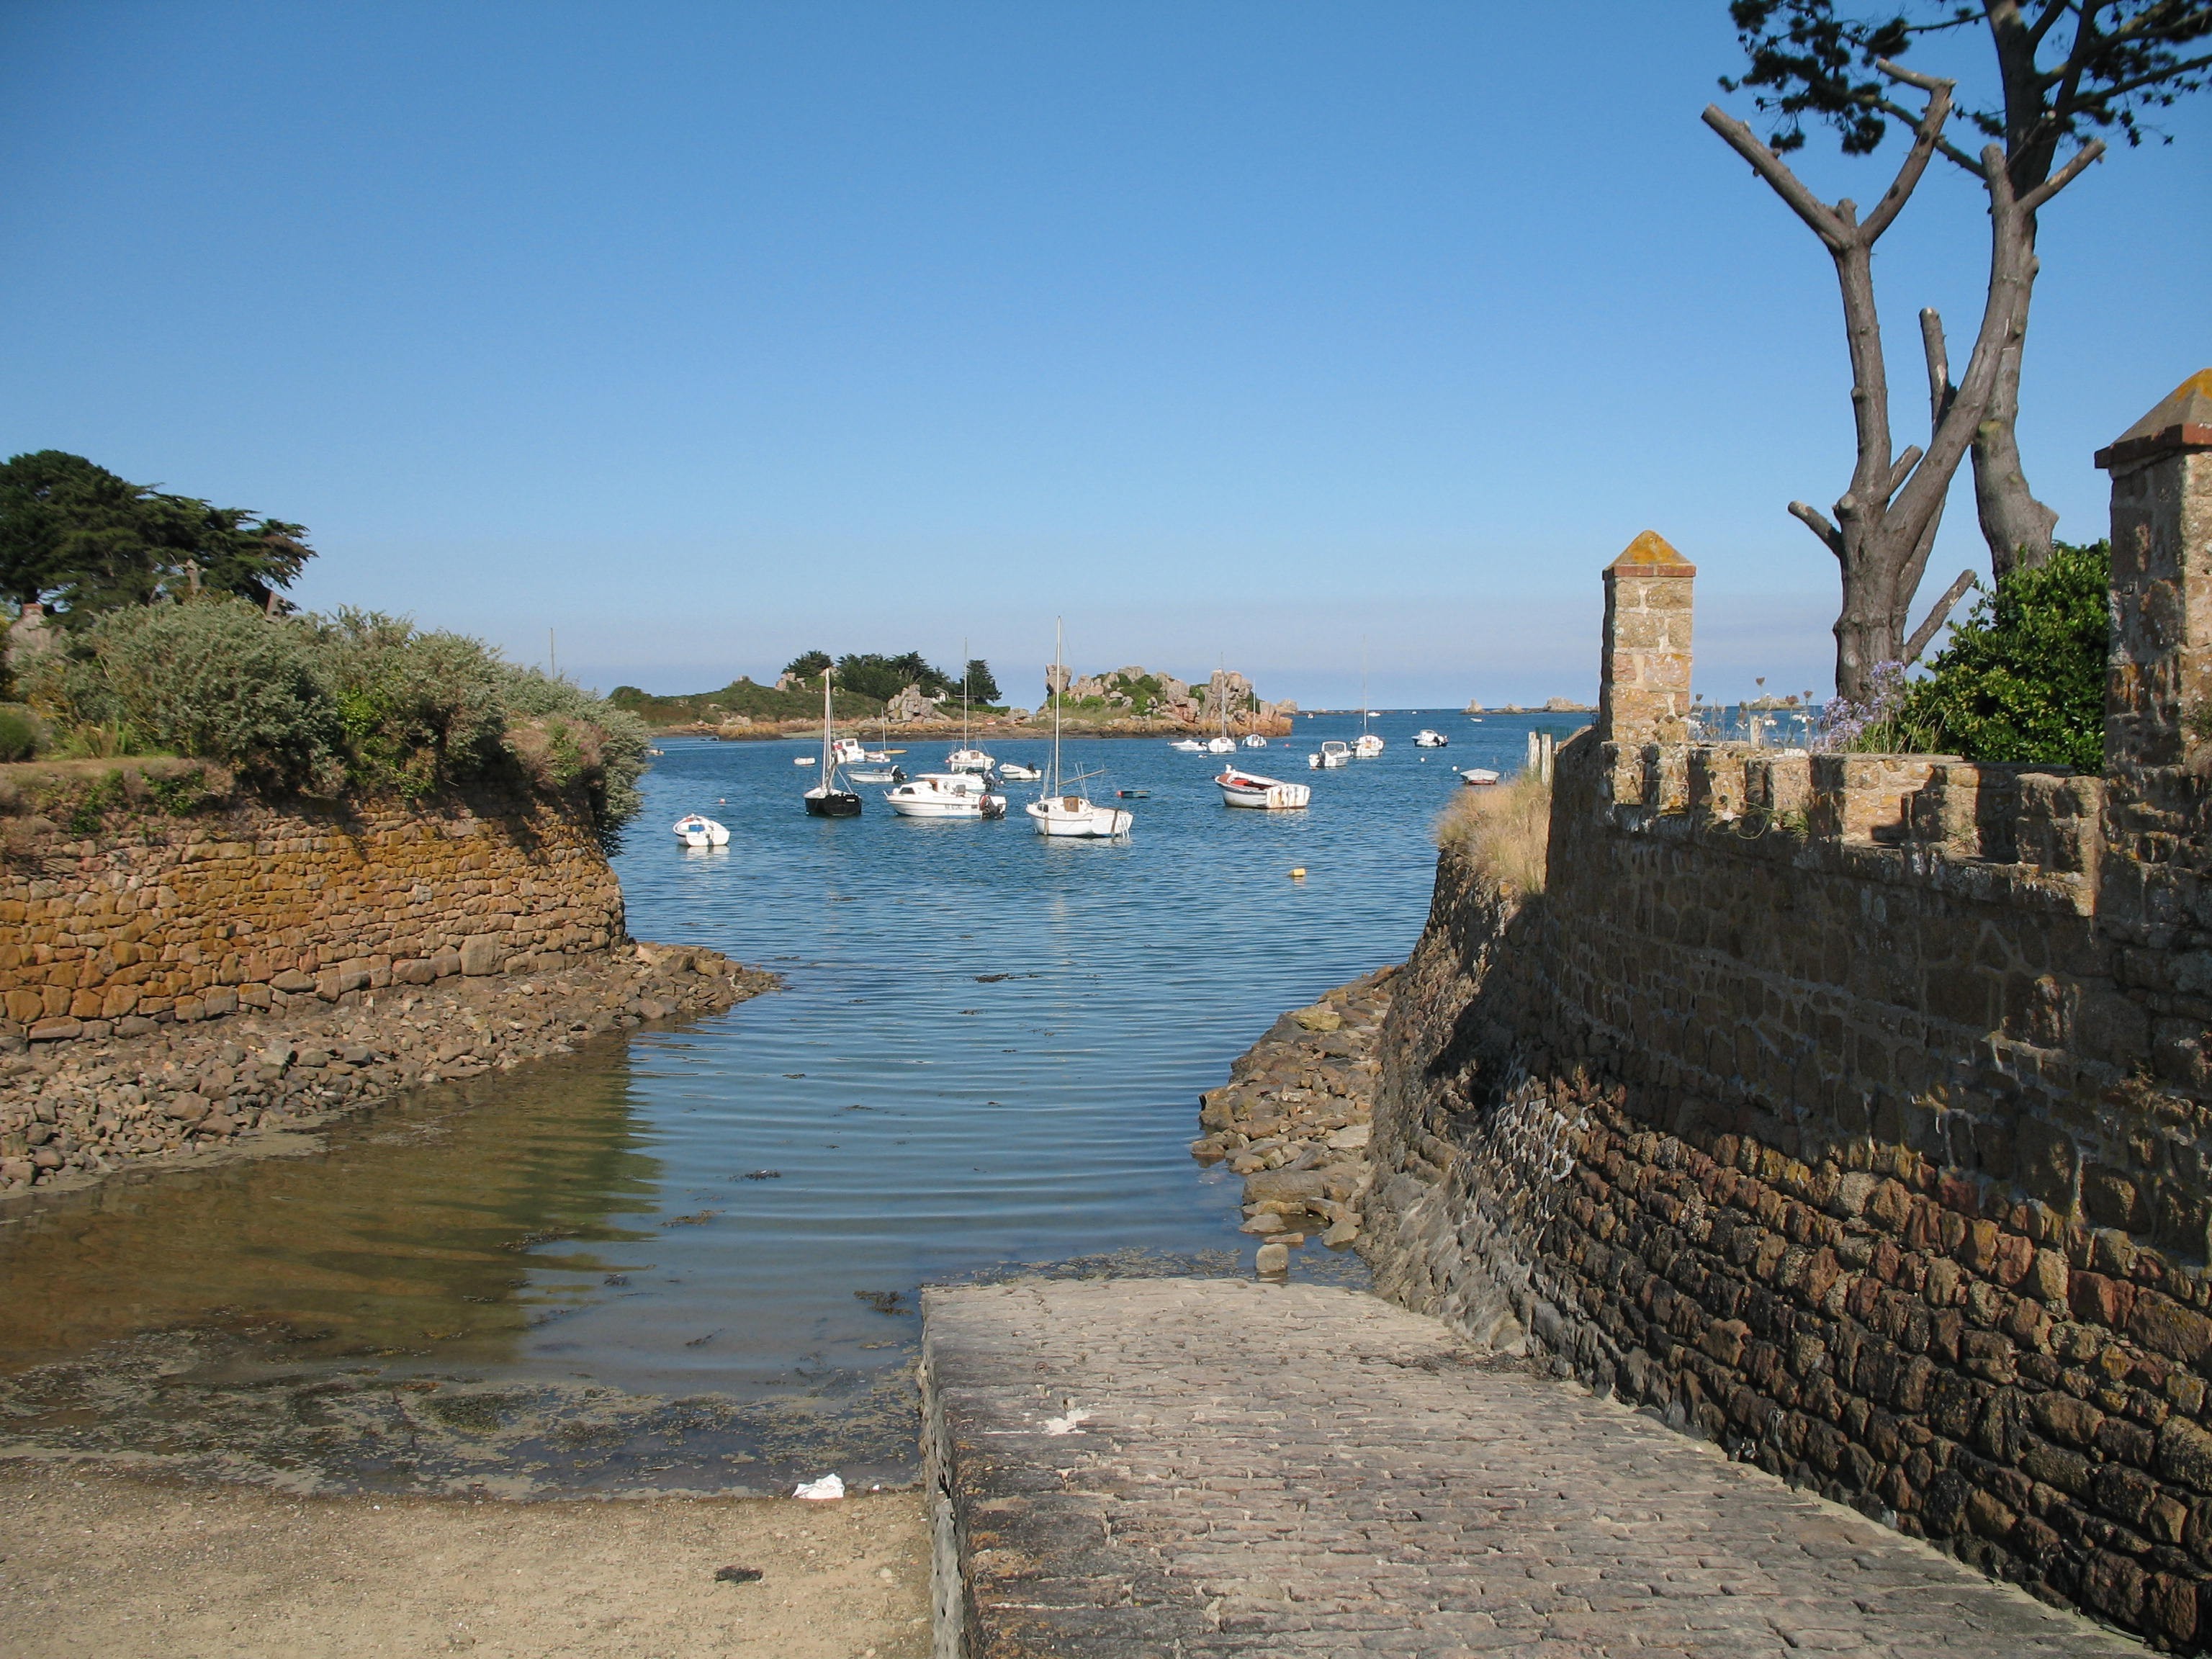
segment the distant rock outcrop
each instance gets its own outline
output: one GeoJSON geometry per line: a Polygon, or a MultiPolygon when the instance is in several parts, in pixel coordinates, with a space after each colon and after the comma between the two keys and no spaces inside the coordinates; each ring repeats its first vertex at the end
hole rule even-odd
{"type": "Polygon", "coordinates": [[[1077,676],[1062,668],[1046,671],[1046,695],[1059,691],[1068,705],[1101,704],[1110,720],[1150,720],[1184,726],[1218,725],[1225,707],[1232,727],[1265,728],[1286,721],[1297,712],[1295,702],[1272,702],[1260,698],[1249,678],[1233,671],[1216,670],[1206,682],[1195,684],[1139,665],[1128,665],[1097,675],[1077,676]]]}

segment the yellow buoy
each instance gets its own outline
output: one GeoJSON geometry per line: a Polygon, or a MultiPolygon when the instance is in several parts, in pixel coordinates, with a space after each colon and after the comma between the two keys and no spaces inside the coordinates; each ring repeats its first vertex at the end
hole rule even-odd
{"type": "Polygon", "coordinates": [[[1308,871],[1303,866],[1292,867],[1289,873],[1291,879],[1301,880],[1306,877],[1308,871]]]}

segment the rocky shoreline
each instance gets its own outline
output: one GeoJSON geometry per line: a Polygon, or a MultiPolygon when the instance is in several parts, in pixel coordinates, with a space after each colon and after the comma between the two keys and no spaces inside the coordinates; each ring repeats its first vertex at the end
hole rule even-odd
{"type": "Polygon", "coordinates": [[[704,948],[634,944],[585,956],[541,956],[520,973],[487,972],[440,960],[429,982],[288,997],[283,1007],[192,1021],[124,1020],[112,1034],[22,1045],[0,1062],[0,1194],[88,1185],[118,1171],[251,1152],[257,1139],[309,1127],[421,1085],[473,1078],[570,1050],[582,1038],[650,1022],[714,1013],[777,985],[775,977],[704,948]]]}
{"type": "Polygon", "coordinates": [[[1360,1237],[1363,1206],[1373,1181],[1369,1145],[1379,1061],[1375,1052],[1397,967],[1389,965],[1336,988],[1310,1006],[1287,1012],[1232,1065],[1228,1083],[1201,1096],[1200,1127],[1208,1132],[1191,1145],[1192,1155],[1207,1164],[1227,1159],[1231,1172],[1244,1177],[1243,1231],[1261,1238],[1255,1267],[1267,1277],[1287,1273],[1291,1252],[1315,1235],[1333,1249],[1352,1246],[1360,1237]]]}

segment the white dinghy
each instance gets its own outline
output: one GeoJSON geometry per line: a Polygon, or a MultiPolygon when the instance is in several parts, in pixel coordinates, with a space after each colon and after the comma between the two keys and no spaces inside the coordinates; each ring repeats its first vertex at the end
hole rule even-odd
{"type": "Polygon", "coordinates": [[[1304,809],[1310,804],[1310,785],[1279,781],[1233,767],[1215,777],[1226,806],[1267,810],[1304,809]]]}
{"type": "Polygon", "coordinates": [[[693,812],[677,821],[672,827],[675,836],[688,847],[699,848],[726,846],[730,839],[730,833],[723,824],[693,812]]]}
{"type": "Polygon", "coordinates": [[[1500,774],[1495,770],[1485,768],[1463,769],[1460,773],[1462,782],[1469,787],[1486,787],[1497,785],[1500,781],[1500,774]]]}

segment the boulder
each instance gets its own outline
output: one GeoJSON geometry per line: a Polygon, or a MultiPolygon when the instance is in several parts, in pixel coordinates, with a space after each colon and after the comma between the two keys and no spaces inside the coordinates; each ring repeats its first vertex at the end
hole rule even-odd
{"type": "Polygon", "coordinates": [[[1285,1169],[1255,1172],[1246,1177],[1243,1200],[1248,1205],[1272,1200],[1318,1203],[1323,1197],[1324,1177],[1316,1170],[1285,1169]]]}
{"type": "Polygon", "coordinates": [[[1315,1005],[1293,1011],[1290,1016],[1291,1019],[1305,1030],[1319,1033],[1334,1032],[1341,1027],[1343,1023],[1341,1017],[1336,1011],[1323,1005],[1315,1005]]]}
{"type": "Polygon", "coordinates": [[[477,934],[464,939],[459,952],[459,970],[464,975],[485,976],[499,973],[507,954],[503,941],[496,934],[477,934]]]}

